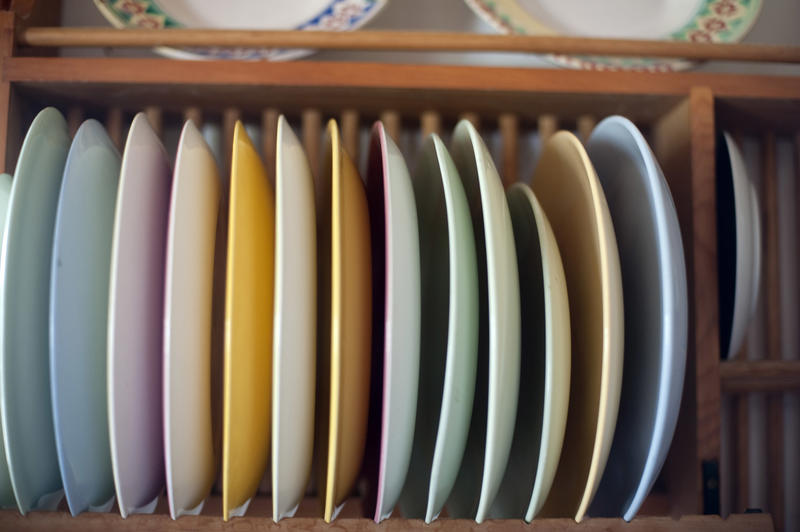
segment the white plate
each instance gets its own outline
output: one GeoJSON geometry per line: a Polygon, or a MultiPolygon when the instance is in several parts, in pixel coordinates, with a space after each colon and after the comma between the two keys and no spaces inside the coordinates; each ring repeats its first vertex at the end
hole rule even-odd
{"type": "MultiPolygon", "coordinates": [[[[283,0],[229,0],[222,2],[215,0],[140,0],[130,1],[108,0],[94,0],[97,7],[111,24],[119,28],[199,28],[265,30],[311,30],[342,31],[353,30],[367,23],[385,4],[386,0],[307,0],[300,2],[287,2],[283,0]]],[[[176,59],[286,60],[299,58],[311,54],[313,50],[287,49],[209,48],[179,49],[158,46],[157,52],[176,59]]]]}
{"type": "Polygon", "coordinates": [[[625,316],[625,348],[622,390],[615,434],[605,471],[590,510],[592,516],[624,517],[628,521],[634,517],[660,472],[672,439],[681,403],[686,356],[689,312],[685,262],[677,213],[667,184],[656,159],[639,130],[627,118],[612,116],[599,123],[587,141],[587,150],[603,188],[615,230],[621,265],[625,316]]]}
{"type": "Polygon", "coordinates": [[[178,144],[172,186],[167,234],[164,321],[164,443],[167,493],[171,518],[199,514],[215,479],[216,469],[212,428],[211,384],[211,333],[213,269],[216,227],[219,208],[220,178],[214,156],[194,123],[190,120],[185,123],[178,144]]]}
{"type": "Polygon", "coordinates": [[[754,185],[747,174],[747,170],[741,151],[732,137],[727,132],[718,140],[717,155],[717,187],[719,247],[718,253],[720,269],[720,320],[721,354],[723,358],[734,358],[741,348],[747,329],[755,311],[759,290],[761,271],[761,220],[757,195],[754,185]]]}
{"type": "Polygon", "coordinates": [[[520,366],[520,310],[518,269],[511,218],[502,183],[488,151],[477,131],[468,121],[462,119],[453,133],[452,154],[468,199],[476,242],[479,290],[479,317],[478,374],[470,433],[460,473],[447,507],[453,517],[474,517],[479,524],[485,519],[502,481],[511,447],[516,417],[520,366]]]}
{"type": "Polygon", "coordinates": [[[412,447],[416,414],[419,379],[420,341],[420,259],[416,204],[413,189],[406,164],[402,154],[381,123],[377,122],[372,129],[367,177],[367,188],[372,231],[373,271],[373,355],[382,358],[383,375],[375,375],[374,388],[381,390],[380,447],[377,476],[377,495],[374,519],[377,523],[390,516],[405,483],[412,447]]]}
{"type": "Polygon", "coordinates": [[[50,322],[50,373],[55,433],[61,473],[68,505],[73,516],[87,510],[108,511],[115,500],[109,441],[107,379],[106,364],[109,298],[108,293],[113,225],[120,172],[120,155],[101,124],[94,120],[87,120],[77,130],[66,161],[56,217],[51,277],[50,322]]]}
{"type": "Polygon", "coordinates": [[[272,483],[273,517],[275,521],[292,516],[303,498],[310,476],[313,453],[316,373],[317,262],[314,182],[306,153],[282,114],[278,119],[275,178],[276,209],[275,214],[275,287],[273,354],[272,451],[272,483]]]}
{"type": "Polygon", "coordinates": [[[521,355],[519,397],[514,439],[505,475],[491,512],[491,518],[525,518],[529,523],[542,506],[550,490],[559,460],[565,432],[570,390],[571,348],[569,307],[564,268],[552,228],[530,187],[522,182],[508,188],[507,196],[513,224],[520,279],[521,317],[521,355]]]}
{"type": "Polygon", "coordinates": [[[467,199],[454,163],[440,138],[435,134],[428,137],[421,150],[413,181],[420,231],[421,289],[422,314],[421,319],[420,370],[418,404],[425,406],[417,409],[413,446],[406,483],[399,503],[405,516],[424,519],[428,524],[438,516],[454,486],[466,445],[475,390],[478,332],[478,286],[475,244],[467,199]]]}
{"type": "MultiPolygon", "coordinates": [[[[5,456],[5,448],[2,436],[0,433],[0,508],[15,508],[16,504],[9,474],[8,465],[5,456]]],[[[6,224],[6,217],[12,183],[12,177],[8,174],[0,174],[0,234],[3,234],[6,224]]]]}
{"type": "Polygon", "coordinates": [[[2,428],[7,464],[15,498],[20,512],[24,514],[33,509],[55,509],[63,494],[54,434],[50,388],[48,325],[50,290],[50,273],[57,202],[70,141],[65,120],[55,108],[46,108],[39,113],[33,121],[23,143],[11,189],[0,263],[0,342],[0,360],[2,428]]]}
{"type": "Polygon", "coordinates": [[[132,122],[123,155],[114,226],[110,283],[108,350],[109,425],[113,471],[118,504],[123,518],[132,513],[151,513],[164,486],[163,401],[163,329],[165,254],[171,183],[170,164],[163,146],[142,112],[132,122]]]}

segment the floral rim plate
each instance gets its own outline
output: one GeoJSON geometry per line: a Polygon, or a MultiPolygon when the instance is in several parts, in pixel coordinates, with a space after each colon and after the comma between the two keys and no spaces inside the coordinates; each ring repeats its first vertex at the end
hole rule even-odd
{"type": "MultiPolygon", "coordinates": [[[[728,43],[740,41],[752,27],[758,17],[762,4],[762,0],[700,0],[693,15],[684,24],[665,34],[653,36],[659,39],[703,43],[708,42],[728,43]]],[[[464,0],[477,14],[498,31],[505,33],[528,34],[555,34],[559,32],[530,13],[519,0],[464,0]]],[[[548,60],[558,65],[569,68],[599,70],[621,70],[666,71],[684,70],[693,67],[693,62],[679,59],[663,59],[586,56],[546,55],[548,60]]]]}
{"type": "MultiPolygon", "coordinates": [[[[111,24],[119,29],[130,28],[163,29],[190,27],[163,8],[164,0],[94,0],[96,6],[111,24]]],[[[337,31],[353,30],[364,25],[385,6],[386,0],[331,0],[322,9],[308,14],[308,18],[296,26],[280,28],[282,29],[337,31]]],[[[168,47],[157,47],[156,51],[160,54],[175,59],[226,59],[249,60],[290,60],[310,55],[314,50],[300,49],[223,48],[201,48],[179,49],[168,47]]],[[[298,9],[299,2],[291,4],[293,9],[298,9]]],[[[247,29],[269,29],[262,26],[247,29]]]]}

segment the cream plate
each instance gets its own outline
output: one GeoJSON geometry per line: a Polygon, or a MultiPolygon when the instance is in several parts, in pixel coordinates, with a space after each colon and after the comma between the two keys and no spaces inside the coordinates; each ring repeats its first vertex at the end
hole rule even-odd
{"type": "MultiPolygon", "coordinates": [[[[263,30],[313,30],[342,31],[353,30],[365,24],[381,10],[387,0],[307,0],[300,2],[287,2],[283,0],[229,0],[222,2],[215,0],[94,0],[96,6],[111,24],[118,28],[197,28],[263,30]]],[[[179,59],[205,59],[286,60],[299,58],[314,52],[311,50],[287,49],[212,48],[177,49],[159,46],[155,51],[168,57],[179,59]]]]}
{"type": "Polygon", "coordinates": [[[170,163],[162,144],[143,113],[138,113],[132,122],[124,150],[115,214],[110,281],[108,360],[109,423],[113,471],[119,509],[123,518],[132,513],[151,513],[164,486],[163,392],[163,328],[165,254],[171,183],[170,163]]]}
{"type": "Polygon", "coordinates": [[[466,195],[454,163],[440,138],[434,134],[424,142],[412,180],[419,220],[421,279],[421,337],[418,405],[424,405],[417,409],[412,450],[407,479],[399,502],[405,517],[424,518],[428,524],[438,516],[453,488],[467,441],[475,390],[478,336],[478,287],[475,242],[466,195]]]}
{"type": "Polygon", "coordinates": [[[492,518],[525,518],[529,523],[538,512],[549,492],[559,461],[566,425],[570,385],[570,336],[569,305],[564,270],[552,229],[536,197],[526,184],[519,183],[508,189],[507,196],[513,225],[520,280],[521,312],[521,363],[519,397],[514,440],[504,478],[491,511],[492,518]]]}
{"type": "Polygon", "coordinates": [[[470,122],[462,119],[453,133],[452,154],[468,199],[476,242],[479,289],[479,319],[478,374],[470,432],[462,466],[447,507],[453,517],[474,517],[479,524],[485,519],[500,486],[506,467],[513,438],[518,396],[520,364],[520,310],[518,269],[511,218],[502,183],[489,153],[480,136],[470,122]]]}
{"type": "MultiPolygon", "coordinates": [[[[500,32],[537,35],[558,35],[626,39],[658,39],[694,42],[735,42],[741,40],[755,23],[761,8],[762,0],[662,0],[658,2],[635,0],[605,0],[601,2],[588,2],[584,0],[465,0],[470,7],[489,24],[500,32]]],[[[548,59],[556,64],[570,68],[605,69],[628,69],[658,71],[681,70],[692,67],[692,62],[676,59],[655,59],[548,55],[548,59]]]]}
{"type": "Polygon", "coordinates": [[[316,224],[314,198],[314,182],[307,157],[300,143],[283,115],[278,120],[276,153],[275,272],[274,336],[273,341],[272,450],[272,486],[273,516],[276,521],[293,515],[303,497],[309,481],[313,453],[316,371],[316,349],[317,275],[316,224]]]}
{"type": "Polygon", "coordinates": [[[587,150],[597,172],[607,200],[618,243],[622,276],[625,313],[625,352],[621,400],[614,438],[606,469],[590,511],[593,516],[624,517],[627,521],[634,517],[660,472],[672,439],[681,403],[686,356],[689,312],[685,262],[677,214],[668,186],[654,155],[636,126],[625,118],[613,115],[599,123],[587,141],[587,150]]]}
{"type": "Polygon", "coordinates": [[[211,333],[213,270],[216,226],[219,207],[220,180],[214,156],[194,123],[190,120],[185,123],[178,144],[173,178],[167,237],[164,320],[164,446],[168,503],[172,518],[199,513],[215,479],[216,473],[212,427],[211,382],[211,333]]]}
{"type": "Polygon", "coordinates": [[[120,155],[100,123],[88,119],[78,128],[67,158],[56,219],[51,275],[50,324],[50,373],[55,432],[60,468],[70,512],[74,515],[86,510],[108,511],[115,500],[109,440],[107,374],[109,282],[113,230],[121,161],[120,155]]]}
{"type": "Polygon", "coordinates": [[[564,444],[551,490],[541,510],[542,517],[573,517],[579,522],[586,512],[602,476],[613,438],[620,398],[623,357],[623,304],[620,266],[615,234],[605,197],[594,169],[581,143],[572,133],[561,131],[552,136],[545,144],[532,180],[532,188],[550,222],[562,257],[569,297],[572,360],[569,407],[564,444]]]}
{"type": "Polygon", "coordinates": [[[70,141],[65,120],[55,108],[46,108],[35,117],[24,139],[11,188],[0,260],[0,343],[0,406],[5,457],[17,506],[22,514],[34,509],[55,510],[63,494],[54,435],[50,387],[48,324],[53,237],[57,206],[70,141]]]}

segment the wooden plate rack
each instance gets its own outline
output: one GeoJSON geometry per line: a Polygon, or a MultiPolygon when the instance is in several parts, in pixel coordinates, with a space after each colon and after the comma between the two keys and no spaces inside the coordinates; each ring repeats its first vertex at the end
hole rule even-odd
{"type": "Polygon", "coordinates": [[[301,135],[314,169],[318,162],[323,118],[339,117],[346,149],[359,161],[361,131],[379,117],[411,158],[422,134],[447,131],[457,118],[467,117],[495,142],[498,165],[506,184],[525,177],[520,142],[534,131],[543,139],[559,128],[571,128],[585,138],[597,120],[611,114],[624,114],[644,130],[664,170],[677,205],[687,259],[691,308],[688,365],[679,425],[662,475],[640,516],[629,524],[617,519],[588,519],[580,524],[568,519],[535,520],[530,526],[518,521],[471,522],[444,518],[426,526],[421,521],[391,518],[379,526],[359,516],[358,500],[348,503],[344,516],[329,526],[316,517],[316,501],[311,497],[301,505],[300,517],[272,523],[267,496],[257,498],[246,517],[222,523],[218,497],[212,497],[203,515],[171,521],[163,509],[153,515],[135,515],[123,521],[117,514],[34,513],[23,518],[15,511],[0,511],[0,528],[17,530],[232,529],[322,529],[330,526],[351,530],[427,528],[433,529],[644,530],[782,530],[784,510],[782,483],[782,393],[800,391],[800,360],[781,360],[780,298],[800,295],[783,293],[779,280],[776,139],[791,137],[800,169],[800,77],[686,73],[655,73],[299,61],[284,63],[222,61],[184,62],[158,58],[70,58],[54,56],[52,46],[133,47],[211,45],[370,49],[515,51],[529,53],[581,53],[800,63],[800,48],[539,37],[362,31],[353,33],[79,29],[21,26],[13,11],[0,11],[0,147],[0,169],[12,173],[23,135],[36,111],[48,104],[63,109],[73,131],[85,117],[100,118],[119,147],[132,114],[145,108],[152,122],[165,132],[186,117],[220,124],[223,150],[240,116],[260,127],[267,168],[274,166],[274,136],[278,113],[285,113],[301,135]],[[763,178],[765,333],[764,361],[719,361],[715,191],[715,137],[718,127],[761,138],[763,178]],[[719,513],[720,414],[723,398],[733,402],[735,434],[734,512],[744,512],[747,493],[747,396],[757,391],[767,396],[769,505],[764,512],[729,516],[727,520],[709,514],[719,513]]]}

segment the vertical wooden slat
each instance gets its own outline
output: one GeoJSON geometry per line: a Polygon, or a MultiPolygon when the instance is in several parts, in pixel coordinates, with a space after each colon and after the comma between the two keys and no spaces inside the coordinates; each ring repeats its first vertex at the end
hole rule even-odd
{"type": "MultiPolygon", "coordinates": [[[[775,133],[769,132],[763,137],[763,188],[762,201],[764,206],[763,211],[766,219],[765,258],[767,350],[767,359],[778,361],[781,357],[780,303],[779,238],[778,187],[777,183],[776,146],[775,133]]],[[[777,530],[782,530],[784,515],[783,486],[783,399],[781,394],[768,394],[767,399],[768,498],[769,510],[773,516],[777,530]]]]}
{"type": "Polygon", "coordinates": [[[397,111],[391,110],[381,112],[380,119],[383,124],[386,131],[396,144],[397,143],[401,132],[401,116],[397,111]]]}
{"type": "Polygon", "coordinates": [[[83,109],[79,106],[72,106],[68,109],[66,118],[70,137],[74,137],[78,129],[84,120],[84,113],[83,109]]]}
{"type": "MultiPolygon", "coordinates": [[[[0,171],[13,173],[14,161],[16,154],[14,148],[17,142],[13,141],[15,125],[13,118],[19,116],[18,112],[14,114],[14,107],[12,103],[12,90],[9,82],[0,78],[0,171]]],[[[11,57],[14,52],[14,13],[9,11],[0,11],[0,67],[7,57],[11,57]]]]}
{"type": "Polygon", "coordinates": [[[463,112],[459,117],[460,120],[466,120],[470,122],[474,126],[476,130],[481,130],[480,123],[480,117],[477,113],[473,112],[463,112]]]}
{"type": "Polygon", "coordinates": [[[501,175],[505,188],[518,181],[518,157],[519,135],[519,122],[516,114],[505,113],[500,115],[498,122],[502,143],[501,175]]]}
{"type": "Polygon", "coordinates": [[[441,115],[435,111],[425,111],[420,116],[420,127],[423,140],[429,135],[434,133],[438,135],[441,134],[441,115]]]}
{"type": "Polygon", "coordinates": [[[262,113],[262,149],[267,172],[274,183],[274,177],[276,170],[277,131],[279,114],[278,110],[274,108],[267,108],[262,113]]]}
{"type": "Polygon", "coordinates": [[[186,121],[190,120],[194,123],[197,128],[202,128],[203,124],[203,116],[201,108],[192,106],[185,109],[183,113],[183,117],[186,121]]]}
{"type": "Polygon", "coordinates": [[[122,151],[123,147],[123,113],[121,108],[116,106],[108,109],[106,117],[106,129],[111,140],[118,150],[122,151]]]}
{"type": "Polygon", "coordinates": [[[159,137],[162,135],[162,112],[160,108],[155,106],[147,106],[144,111],[147,117],[148,121],[153,129],[159,137]]]}
{"type": "Polygon", "coordinates": [[[586,143],[594,128],[596,124],[596,121],[594,117],[590,115],[582,115],[577,118],[576,127],[578,135],[582,142],[586,143]]]}
{"type": "Polygon", "coordinates": [[[548,114],[544,114],[540,116],[539,115],[537,128],[540,141],[542,145],[558,130],[558,118],[554,115],[548,114]]]}
{"type": "Polygon", "coordinates": [[[233,141],[236,122],[241,119],[241,114],[239,110],[234,108],[230,108],[223,111],[222,128],[222,151],[223,155],[222,170],[224,174],[229,175],[231,170],[233,141]]]}
{"type": "Polygon", "coordinates": [[[318,177],[320,170],[320,140],[322,128],[322,117],[320,112],[315,109],[307,109],[302,112],[301,120],[302,122],[302,133],[303,145],[309,160],[312,173],[318,177]]]}
{"type": "Polygon", "coordinates": [[[359,126],[359,113],[353,109],[343,110],[341,117],[341,133],[343,146],[357,167],[359,159],[359,135],[360,131],[359,126]]]}
{"type": "Polygon", "coordinates": [[[748,418],[749,410],[749,394],[740,394],[734,398],[734,402],[736,415],[736,428],[734,432],[735,442],[735,463],[736,471],[735,475],[736,493],[736,502],[732,512],[737,513],[743,512],[749,505],[749,422],[748,418]]]}

